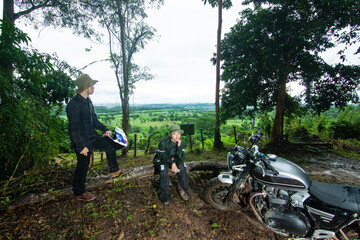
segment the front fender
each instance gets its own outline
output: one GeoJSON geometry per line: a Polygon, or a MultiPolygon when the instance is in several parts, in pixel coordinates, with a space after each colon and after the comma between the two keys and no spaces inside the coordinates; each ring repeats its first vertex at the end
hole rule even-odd
{"type": "Polygon", "coordinates": [[[219,174],[218,177],[219,181],[223,182],[221,183],[233,184],[235,178],[236,177],[232,175],[232,172],[223,172],[219,174]]]}

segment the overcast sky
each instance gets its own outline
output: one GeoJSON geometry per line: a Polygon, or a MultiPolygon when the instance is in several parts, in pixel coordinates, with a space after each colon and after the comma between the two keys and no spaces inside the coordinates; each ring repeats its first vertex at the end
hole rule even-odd
{"type": "MultiPolygon", "coordinates": [[[[201,0],[166,0],[162,8],[147,11],[149,16],[146,22],[157,30],[157,38],[148,44],[145,48],[135,55],[134,63],[143,66],[147,66],[155,78],[150,81],[143,81],[136,83],[136,89],[130,99],[130,104],[171,103],[215,103],[215,66],[209,61],[216,50],[217,20],[217,8],[213,8],[209,5],[204,5],[201,0]]],[[[81,68],[94,61],[108,58],[109,50],[108,45],[100,45],[80,37],[74,37],[68,29],[54,29],[50,27],[36,31],[29,26],[25,27],[18,23],[21,29],[28,33],[32,40],[32,46],[42,52],[52,53],[56,52],[59,58],[66,61],[74,67],[81,68]],[[84,50],[90,48],[90,52],[84,50]]],[[[107,103],[120,103],[118,89],[114,73],[108,62],[101,62],[90,66],[83,71],[99,81],[95,86],[95,92],[91,98],[96,105],[107,103]]],[[[229,32],[230,27],[234,25],[239,17],[239,13],[244,7],[240,2],[235,0],[232,8],[223,12],[223,23],[222,34],[229,32]]],[[[332,63],[337,62],[336,51],[330,51],[326,59],[332,63]]],[[[356,56],[354,64],[359,64],[359,58],[356,56]]],[[[297,94],[300,90],[292,87],[297,94]]]]}
{"type": "MultiPolygon", "coordinates": [[[[211,103],[215,101],[215,69],[210,60],[216,50],[217,26],[217,8],[213,8],[209,5],[204,5],[201,0],[166,0],[160,9],[152,9],[147,11],[149,16],[146,22],[157,30],[157,38],[148,44],[145,48],[135,55],[134,63],[142,66],[146,66],[150,69],[150,73],[154,75],[154,79],[150,81],[141,81],[136,83],[136,89],[130,99],[130,104],[165,103],[211,103]]],[[[100,45],[80,37],[72,36],[71,31],[64,29],[57,29],[47,28],[36,31],[32,30],[31,26],[23,27],[18,24],[20,28],[29,34],[32,40],[32,46],[43,52],[56,52],[59,58],[66,61],[77,68],[81,68],[93,61],[108,58],[109,50],[108,45],[100,45]],[[86,48],[91,48],[90,52],[85,51],[86,48]]],[[[83,71],[95,79],[100,81],[95,85],[95,92],[91,97],[94,104],[111,103],[120,103],[118,89],[114,73],[108,62],[103,62],[92,65],[83,71]]],[[[223,11],[223,34],[229,31],[239,17],[238,13],[244,8],[239,1],[234,1],[234,5],[231,9],[223,11]]]]}

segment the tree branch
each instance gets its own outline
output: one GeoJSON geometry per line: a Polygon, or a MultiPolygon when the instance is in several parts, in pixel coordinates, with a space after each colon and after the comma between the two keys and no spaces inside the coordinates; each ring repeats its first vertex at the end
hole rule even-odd
{"type": "Polygon", "coordinates": [[[137,46],[139,41],[145,36],[149,33],[151,32],[149,31],[144,31],[146,32],[142,32],[138,37],[135,37],[134,41],[133,39],[133,43],[129,52],[128,58],[128,62],[130,62],[131,59],[133,54],[135,53],[135,50],[137,46]]]}
{"type": "Polygon", "coordinates": [[[82,70],[83,70],[93,64],[104,61],[108,61],[111,59],[107,58],[109,59],[103,59],[94,61],[88,64],[81,68],[79,69],[82,70]]]}
{"type": "Polygon", "coordinates": [[[42,8],[53,7],[56,5],[52,3],[51,0],[47,0],[41,4],[37,5],[34,5],[32,1],[31,0],[32,7],[28,9],[14,14],[14,20],[15,20],[22,16],[30,13],[36,10],[42,8]],[[48,3],[51,2],[50,4],[48,3]]]}

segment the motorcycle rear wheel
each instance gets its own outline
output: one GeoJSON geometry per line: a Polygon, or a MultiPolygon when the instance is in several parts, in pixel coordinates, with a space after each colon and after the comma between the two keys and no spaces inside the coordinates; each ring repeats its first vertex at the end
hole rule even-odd
{"type": "Polygon", "coordinates": [[[241,208],[241,207],[238,196],[235,193],[233,197],[232,196],[232,201],[228,202],[224,202],[224,199],[227,195],[229,191],[229,188],[231,184],[223,183],[216,177],[217,178],[214,178],[209,181],[205,190],[205,194],[204,195],[205,201],[213,207],[219,209],[223,211],[235,211],[241,208]]]}

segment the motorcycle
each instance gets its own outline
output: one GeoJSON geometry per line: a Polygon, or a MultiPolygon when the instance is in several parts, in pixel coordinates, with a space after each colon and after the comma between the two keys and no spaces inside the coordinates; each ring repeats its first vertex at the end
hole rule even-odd
{"type": "Polygon", "coordinates": [[[204,199],[213,207],[225,211],[236,211],[248,205],[258,220],[269,229],[278,234],[295,239],[360,239],[360,188],[356,186],[333,184],[311,181],[307,173],[297,165],[285,159],[272,154],[265,155],[259,151],[258,143],[262,137],[262,128],[255,127],[252,119],[252,127],[258,130],[249,137],[251,145],[248,149],[236,144],[234,152],[229,152],[227,156],[227,169],[207,183],[204,199]]]}

